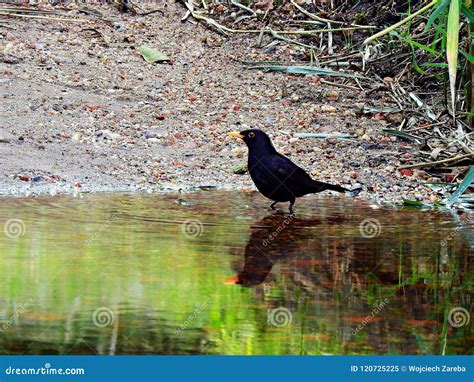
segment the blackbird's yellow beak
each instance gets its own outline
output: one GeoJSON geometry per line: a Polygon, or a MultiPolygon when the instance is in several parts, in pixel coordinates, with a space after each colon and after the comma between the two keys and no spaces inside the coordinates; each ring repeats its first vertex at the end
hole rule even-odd
{"type": "Polygon", "coordinates": [[[234,132],[230,132],[226,135],[231,136],[236,138],[240,138],[243,139],[244,137],[245,136],[239,133],[240,132],[232,131],[234,132]]]}

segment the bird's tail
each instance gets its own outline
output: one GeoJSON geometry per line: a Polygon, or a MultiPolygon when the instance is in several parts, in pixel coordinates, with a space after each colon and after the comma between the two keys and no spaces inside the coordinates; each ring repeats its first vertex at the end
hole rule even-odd
{"type": "Polygon", "coordinates": [[[314,184],[314,188],[315,188],[314,192],[321,192],[327,190],[329,190],[344,193],[342,192],[347,192],[351,191],[339,185],[335,185],[323,182],[315,181],[314,184]]]}

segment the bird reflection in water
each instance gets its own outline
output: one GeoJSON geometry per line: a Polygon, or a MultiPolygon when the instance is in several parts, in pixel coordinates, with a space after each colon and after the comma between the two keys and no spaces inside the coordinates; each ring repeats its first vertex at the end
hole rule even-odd
{"type": "MultiPolygon", "coordinates": [[[[292,285],[312,295],[316,294],[323,299],[332,299],[335,295],[347,298],[355,292],[365,294],[369,285],[374,283],[382,287],[396,287],[399,282],[398,264],[399,258],[396,250],[400,246],[393,241],[399,239],[383,232],[376,238],[363,237],[357,228],[355,235],[352,227],[358,227],[358,223],[353,221],[343,214],[337,213],[311,218],[302,218],[293,214],[276,213],[265,217],[251,226],[250,235],[244,251],[244,262],[242,267],[241,258],[233,268],[237,271],[237,275],[228,279],[227,283],[250,287],[272,282],[277,278],[288,286],[292,285]]],[[[405,269],[411,269],[411,259],[407,258],[408,263],[405,269]]]]}
{"type": "MultiPolygon", "coordinates": [[[[237,275],[228,279],[227,283],[250,287],[260,285],[266,280],[272,269],[279,262],[284,263],[283,268],[288,270],[287,275],[291,278],[300,280],[304,279],[312,283],[317,283],[321,277],[312,272],[312,266],[318,262],[315,258],[317,255],[314,251],[314,242],[322,239],[312,236],[308,230],[316,226],[321,228],[322,222],[320,218],[306,219],[300,218],[293,214],[285,214],[277,213],[265,217],[250,227],[251,233],[244,251],[244,265],[237,275]]],[[[325,224],[337,224],[344,220],[344,216],[334,216],[328,222],[326,218],[325,224]]]]}

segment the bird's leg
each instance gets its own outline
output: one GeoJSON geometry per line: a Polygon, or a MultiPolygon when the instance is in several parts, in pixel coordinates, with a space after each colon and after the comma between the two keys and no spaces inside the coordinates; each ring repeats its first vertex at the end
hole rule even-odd
{"type": "Polygon", "coordinates": [[[290,199],[289,211],[292,215],[294,213],[293,208],[293,206],[295,202],[295,198],[294,197],[291,201],[290,199]]]}
{"type": "Polygon", "coordinates": [[[275,201],[268,207],[273,210],[275,209],[275,205],[279,202],[275,201]]]}

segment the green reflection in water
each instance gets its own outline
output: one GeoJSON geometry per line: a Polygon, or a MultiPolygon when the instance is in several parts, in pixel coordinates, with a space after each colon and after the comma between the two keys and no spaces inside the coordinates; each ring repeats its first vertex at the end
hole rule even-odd
{"type": "Polygon", "coordinates": [[[1,235],[0,292],[0,353],[5,354],[399,354],[471,354],[473,346],[472,322],[455,328],[448,319],[453,308],[472,310],[473,250],[466,236],[473,229],[472,224],[460,230],[449,214],[406,209],[375,209],[366,203],[347,198],[309,197],[297,201],[296,216],[266,211],[265,200],[255,193],[203,192],[183,195],[98,195],[79,197],[1,198],[0,223],[6,231],[1,235]]]}

